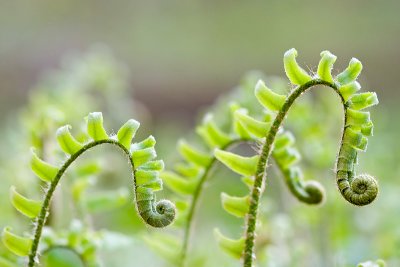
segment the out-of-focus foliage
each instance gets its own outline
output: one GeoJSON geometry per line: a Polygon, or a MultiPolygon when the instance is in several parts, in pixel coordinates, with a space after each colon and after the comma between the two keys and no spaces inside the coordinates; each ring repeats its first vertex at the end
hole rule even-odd
{"type": "MultiPolygon", "coordinates": [[[[51,159],[53,154],[61,161],[65,156],[55,149],[57,142],[55,135],[56,129],[69,120],[75,121],[89,110],[104,110],[114,115],[124,113],[130,115],[142,108],[129,97],[128,78],[125,66],[115,61],[109,50],[104,46],[96,46],[86,54],[65,58],[61,69],[49,72],[39,84],[33,89],[28,105],[10,119],[8,127],[3,128],[4,137],[1,144],[9,148],[1,150],[2,167],[1,173],[6,186],[2,187],[5,198],[0,201],[5,204],[8,193],[7,186],[12,180],[23,193],[37,199],[41,198],[43,185],[38,185],[31,173],[20,166],[28,166],[29,152],[29,147],[35,146],[35,154],[44,159],[51,159]]],[[[104,184],[99,192],[88,194],[88,187],[99,182],[99,169],[106,170],[105,177],[119,177],[120,171],[103,162],[113,162],[112,154],[99,161],[86,157],[83,162],[68,172],[67,188],[57,193],[51,211],[51,216],[48,224],[54,230],[67,223],[72,218],[77,218],[86,224],[85,228],[92,228],[95,213],[112,210],[125,205],[128,201],[128,194],[120,189],[113,191],[107,187],[118,185],[118,179],[104,184]]],[[[0,225],[11,224],[18,228],[26,229],[19,216],[14,216],[14,212],[5,207],[0,225]]],[[[13,190],[13,202],[16,207],[25,214],[34,214],[26,199],[13,190]]],[[[84,125],[76,125],[77,140],[83,142],[87,140],[87,134],[79,128],[84,125]]],[[[68,246],[60,240],[65,238],[58,237],[57,243],[49,244],[56,246],[68,246]]],[[[97,245],[90,249],[91,253],[95,253],[102,243],[99,241],[97,245]]],[[[40,247],[42,251],[52,251],[48,244],[40,247]]],[[[122,118],[117,117],[112,118],[113,124],[121,122],[122,118]]],[[[87,238],[88,246],[96,241],[92,238],[87,238]]],[[[140,112],[145,118],[147,112],[140,112]]],[[[95,261],[99,256],[91,256],[95,261]]],[[[79,253],[83,253],[83,249],[78,249],[79,253]]],[[[52,261],[51,256],[45,262],[52,261]]],[[[84,261],[89,264],[88,260],[84,261]]]]}

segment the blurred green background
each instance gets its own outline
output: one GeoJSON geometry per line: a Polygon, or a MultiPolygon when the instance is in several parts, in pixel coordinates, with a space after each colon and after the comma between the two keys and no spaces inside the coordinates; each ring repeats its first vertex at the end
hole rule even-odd
{"type": "MultiPolygon", "coordinates": [[[[381,185],[381,192],[377,201],[369,207],[358,209],[348,205],[339,195],[334,184],[333,168],[341,113],[319,109],[327,117],[319,118],[321,123],[331,119],[334,137],[320,137],[323,144],[333,144],[332,153],[324,160],[320,169],[307,161],[308,148],[323,150],[324,146],[313,144],[311,140],[300,144],[300,151],[305,154],[305,165],[318,168],[314,175],[326,175],[318,179],[330,190],[327,203],[319,208],[305,206],[295,202],[275,176],[265,194],[270,196],[261,204],[266,213],[264,228],[272,244],[265,254],[270,259],[266,266],[350,266],[365,260],[383,258],[393,266],[400,266],[400,210],[398,206],[400,145],[397,139],[400,133],[397,80],[400,61],[400,2],[395,0],[377,1],[181,1],[10,1],[0,0],[0,116],[3,139],[0,143],[1,204],[0,228],[14,222],[17,229],[28,229],[29,223],[16,215],[8,201],[8,188],[11,183],[34,184],[38,182],[31,176],[23,178],[16,168],[25,169],[29,174],[29,167],[21,158],[21,151],[29,152],[30,143],[26,142],[17,150],[15,137],[22,131],[18,121],[24,112],[34,116],[45,105],[35,98],[36,91],[42,87],[52,94],[52,83],[47,81],[43,87],[43,77],[56,77],[55,71],[61,69],[68,73],[71,61],[78,60],[98,46],[113,54],[118,66],[117,85],[95,80],[110,90],[90,94],[91,104],[82,99],[75,102],[77,93],[61,99],[63,111],[69,113],[67,123],[77,126],[91,109],[101,109],[113,130],[131,116],[142,121],[141,138],[151,133],[157,138],[160,158],[176,158],[175,143],[179,137],[189,135],[204,109],[214,103],[218,97],[235,87],[247,71],[257,69],[269,75],[284,76],[282,57],[287,49],[294,47],[299,51],[298,63],[315,71],[321,50],[329,50],[339,57],[334,67],[337,72],[347,66],[351,56],[360,59],[364,66],[360,81],[364,91],[377,91],[381,105],[373,108],[372,117],[376,126],[375,137],[371,138],[368,152],[361,156],[359,169],[377,176],[381,185]]],[[[212,230],[216,225],[237,238],[242,230],[242,221],[221,214],[218,197],[220,190],[243,193],[247,190],[238,181],[225,186],[233,174],[220,168],[215,179],[209,184],[206,198],[200,210],[201,218],[196,224],[196,232],[193,248],[206,266],[239,266],[211,244],[212,230]],[[212,261],[206,257],[212,252],[220,260],[212,261]]],[[[137,219],[133,207],[112,212],[115,216],[106,215],[96,222],[96,228],[106,228],[133,236],[133,241],[122,250],[104,251],[105,266],[133,266],[132,261],[137,261],[137,266],[165,266],[165,262],[135,238],[138,232],[150,232],[137,219]]],[[[100,182],[100,187],[118,187],[128,183],[126,163],[117,156],[110,155],[123,171],[115,182],[100,182]]],[[[68,76],[62,81],[55,82],[59,88],[55,93],[75,87],[79,91],[79,82],[60,87],[77,77],[68,76]]],[[[73,216],[59,217],[58,228],[66,228],[73,216]]],[[[333,96],[328,92],[322,92],[313,99],[322,99],[333,96]]]]}

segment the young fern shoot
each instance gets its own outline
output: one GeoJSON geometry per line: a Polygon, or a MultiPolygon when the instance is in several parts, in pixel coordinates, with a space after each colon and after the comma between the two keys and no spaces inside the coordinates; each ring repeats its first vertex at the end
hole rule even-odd
{"type": "Polygon", "coordinates": [[[27,267],[33,267],[38,261],[38,250],[43,228],[49,212],[49,206],[54,192],[60,180],[70,165],[84,153],[99,145],[110,144],[120,149],[129,159],[133,178],[133,189],[137,209],[141,217],[148,225],[159,228],[167,226],[172,223],[175,217],[175,207],[173,203],[167,200],[161,200],[157,202],[154,192],[162,189],[162,181],[159,177],[159,173],[164,167],[163,161],[156,159],[155,139],[151,136],[141,142],[131,143],[140,123],[134,120],[130,120],[121,127],[116,135],[109,136],[103,126],[103,118],[100,112],[89,113],[87,120],[87,133],[92,139],[86,143],[80,143],[70,133],[70,126],[63,126],[57,130],[57,140],[61,148],[68,156],[66,161],[59,167],[54,166],[39,159],[32,149],[31,168],[36,175],[48,185],[43,201],[31,200],[16,192],[15,188],[11,188],[11,201],[15,208],[27,217],[35,220],[35,227],[32,238],[21,237],[11,233],[10,228],[5,228],[2,237],[3,244],[18,256],[28,256],[27,267]]]}
{"type": "MultiPolygon", "coordinates": [[[[228,110],[232,114],[227,118],[229,131],[224,130],[212,113],[207,113],[201,123],[195,130],[208,149],[202,150],[182,140],[178,142],[178,150],[182,157],[182,161],[175,165],[173,170],[163,171],[162,176],[166,185],[180,197],[176,201],[179,212],[173,227],[183,230],[183,239],[181,240],[174,236],[165,234],[158,234],[151,237],[145,237],[146,243],[161,255],[176,266],[190,266],[190,261],[186,256],[191,254],[189,246],[192,240],[192,227],[195,220],[197,207],[199,204],[205,183],[211,176],[214,167],[223,153],[241,143],[260,144],[272,123],[272,117],[270,113],[262,114],[263,122],[249,116],[247,108],[253,107],[257,104],[252,90],[241,88],[239,92],[245,92],[245,98],[250,99],[250,103],[230,103],[228,110]]],[[[310,204],[320,204],[324,199],[325,191],[317,181],[303,181],[301,169],[297,167],[292,170],[287,168],[288,164],[292,166],[300,159],[300,154],[294,146],[295,142],[294,136],[289,131],[283,130],[278,135],[274,152],[272,156],[278,164],[278,168],[283,175],[288,188],[300,201],[310,204]]],[[[249,196],[241,197],[231,196],[225,193],[221,193],[221,199],[223,207],[234,216],[242,218],[246,215],[250,199],[249,196]]],[[[236,171],[243,175],[242,181],[251,188],[255,169],[246,169],[246,159],[242,157],[239,164],[235,165],[236,171]]],[[[236,258],[240,258],[242,253],[241,249],[230,250],[230,246],[219,242],[225,250],[236,258]]],[[[215,229],[215,235],[220,241],[224,240],[219,231],[215,229]]],[[[251,159],[254,167],[259,157],[255,156],[251,159]]],[[[217,105],[218,108],[228,109],[223,101],[222,106],[217,105]]],[[[245,83],[250,83],[251,78],[247,78],[245,83]]]]}
{"type": "MultiPolygon", "coordinates": [[[[378,193],[378,186],[376,180],[371,176],[367,174],[356,175],[354,169],[358,153],[366,150],[367,144],[367,137],[372,135],[373,125],[371,121],[369,112],[360,111],[379,103],[376,94],[371,92],[355,94],[361,87],[356,80],[362,69],[361,62],[353,58],[347,68],[334,78],[331,73],[336,56],[327,51],[323,51],[316,75],[310,75],[296,63],[297,51],[291,48],[284,54],[284,63],[285,71],[291,83],[295,86],[287,96],[277,94],[270,89],[261,80],[256,84],[255,93],[258,100],[265,109],[276,112],[276,116],[264,133],[265,139],[258,155],[251,157],[244,157],[222,150],[215,150],[215,156],[230,169],[242,175],[252,176],[251,192],[249,196],[241,198],[225,198],[225,207],[236,206],[240,203],[246,218],[246,229],[244,237],[236,240],[226,238],[217,231],[217,237],[221,246],[232,254],[243,258],[243,267],[250,267],[254,266],[255,257],[254,252],[256,225],[260,199],[266,182],[268,161],[272,153],[280,167],[284,170],[285,175],[289,181],[289,186],[292,192],[301,200],[307,200],[311,203],[318,202],[323,198],[322,189],[319,184],[311,183],[301,183],[301,175],[297,168],[293,166],[297,156],[290,146],[290,138],[281,139],[282,124],[289,110],[296,100],[309,89],[317,85],[326,86],[334,90],[340,98],[344,112],[344,123],[339,152],[336,161],[336,179],[339,190],[344,198],[354,205],[361,206],[371,203],[376,197],[378,193]]],[[[251,131],[249,125],[255,125],[254,118],[246,118],[247,123],[241,123],[244,129],[251,131]]],[[[258,121],[257,125],[263,125],[264,121],[258,121]]]]}

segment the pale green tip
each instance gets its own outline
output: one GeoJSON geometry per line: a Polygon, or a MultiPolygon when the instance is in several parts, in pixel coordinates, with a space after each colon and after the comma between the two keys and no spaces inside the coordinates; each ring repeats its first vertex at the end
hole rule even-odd
{"type": "Polygon", "coordinates": [[[322,51],[320,55],[321,55],[321,59],[319,63],[317,73],[320,79],[331,83],[333,82],[332,71],[333,66],[337,58],[337,57],[328,51],[322,51]]]}
{"type": "Polygon", "coordinates": [[[297,54],[297,50],[293,48],[285,52],[284,57],[284,68],[287,76],[291,82],[293,84],[297,85],[301,85],[306,83],[312,79],[312,77],[303,69],[299,66],[296,60],[297,54]]]}
{"type": "Polygon", "coordinates": [[[261,105],[262,105],[266,108],[273,111],[279,111],[282,107],[286,100],[286,96],[278,94],[269,89],[262,80],[259,80],[256,85],[255,90],[255,94],[257,98],[261,105]]]}

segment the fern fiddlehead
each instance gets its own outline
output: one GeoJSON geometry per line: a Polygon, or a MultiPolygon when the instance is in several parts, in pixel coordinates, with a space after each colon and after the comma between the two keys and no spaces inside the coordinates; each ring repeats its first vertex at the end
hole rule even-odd
{"type": "Polygon", "coordinates": [[[40,160],[32,150],[32,155],[31,166],[34,173],[41,179],[50,184],[42,202],[28,199],[19,194],[15,190],[11,190],[11,200],[16,209],[25,215],[30,218],[36,218],[34,234],[33,239],[21,237],[11,233],[8,227],[3,232],[3,242],[11,251],[20,256],[29,256],[28,266],[33,267],[38,260],[37,257],[39,244],[43,229],[48,213],[50,202],[54,192],[61,178],[71,164],[84,153],[94,147],[104,144],[109,144],[118,148],[128,157],[133,177],[133,184],[137,210],[144,221],[148,224],[154,227],[164,227],[170,224],[174,220],[175,214],[175,206],[170,201],[166,200],[156,201],[154,191],[162,190],[162,181],[159,177],[159,173],[164,167],[162,160],[155,160],[156,154],[154,147],[155,143],[155,139],[151,136],[143,141],[138,143],[131,144],[133,138],[140,124],[134,120],[130,120],[122,126],[115,136],[109,136],[103,126],[103,118],[100,112],[89,113],[87,120],[87,132],[91,139],[88,143],[82,144],[75,139],[71,134],[69,130],[70,126],[63,126],[57,132],[57,139],[60,146],[65,153],[69,156],[60,168],[40,160]]]}
{"type": "MultiPolygon", "coordinates": [[[[340,148],[336,164],[336,178],[339,189],[344,198],[352,204],[362,206],[370,203],[376,198],[378,191],[377,182],[372,176],[363,174],[356,177],[354,170],[358,151],[365,151],[367,143],[367,136],[371,136],[373,126],[368,112],[364,112],[360,110],[376,104],[378,100],[375,93],[353,94],[361,88],[356,80],[363,66],[357,59],[352,59],[347,69],[333,79],[331,72],[336,57],[327,51],[322,52],[317,74],[313,77],[300,67],[295,60],[297,53],[296,49],[291,49],[284,54],[285,71],[292,84],[297,86],[287,96],[276,94],[261,81],[256,85],[255,94],[260,103],[268,110],[276,111],[277,113],[267,133],[259,155],[249,158],[245,158],[232,153],[217,151],[217,158],[232,170],[244,174],[236,168],[240,165],[254,174],[254,181],[248,202],[248,210],[246,214],[246,226],[245,237],[238,240],[225,239],[220,237],[221,242],[229,251],[242,251],[243,262],[245,267],[252,267],[255,258],[254,251],[255,236],[259,202],[266,179],[266,172],[268,161],[272,151],[276,149],[279,132],[282,124],[290,108],[301,95],[309,89],[317,85],[327,86],[335,91],[341,100],[344,112],[344,125],[340,148]]],[[[287,149],[280,157],[278,148],[278,158],[288,158],[286,174],[291,178],[292,191],[299,193],[295,186],[299,180],[299,173],[291,167],[290,160],[296,156],[287,149]]],[[[320,188],[312,184],[304,185],[305,193],[309,193],[305,199],[312,195],[318,200],[321,199],[320,188]]],[[[300,199],[305,197],[299,194],[300,199]]]]}
{"type": "MultiPolygon", "coordinates": [[[[167,186],[183,198],[177,201],[179,213],[175,226],[183,229],[183,241],[179,240],[172,236],[164,235],[158,235],[151,238],[145,238],[146,242],[158,252],[176,265],[187,266],[186,256],[189,252],[189,246],[194,218],[205,183],[210,178],[212,171],[219,159],[218,154],[213,152],[216,148],[220,151],[229,150],[239,144],[244,143],[259,144],[271,125],[272,117],[268,114],[263,114],[263,123],[249,116],[246,107],[254,107],[253,99],[250,103],[231,103],[229,107],[231,116],[224,116],[228,121],[228,131],[209,113],[205,116],[201,125],[196,129],[202,140],[210,150],[203,152],[183,141],[179,142],[178,149],[185,162],[177,164],[174,171],[163,172],[162,176],[167,186]],[[186,200],[187,194],[192,199],[186,200]],[[152,241],[157,238],[158,242],[152,241]]],[[[280,162],[278,166],[284,177],[288,187],[300,201],[311,204],[317,204],[323,201],[324,191],[317,181],[303,181],[301,169],[296,167],[295,177],[287,167],[295,164],[300,159],[300,155],[294,146],[295,141],[293,136],[290,132],[282,130],[277,137],[276,152],[273,156],[276,162],[280,162]],[[290,154],[286,158],[288,147],[290,154]]],[[[249,197],[237,197],[222,193],[221,198],[222,204],[227,211],[237,217],[244,217],[247,211],[249,197]]],[[[247,94],[243,98],[251,98],[253,91],[240,87],[232,93],[236,96],[238,92],[247,94]]],[[[243,182],[250,186],[252,185],[251,175],[252,171],[244,171],[243,182]]],[[[251,77],[245,79],[245,84],[253,84],[249,87],[254,87],[251,77]]],[[[225,101],[222,106],[217,104],[217,108],[226,108],[225,101]]],[[[217,239],[220,236],[216,232],[217,239]]]]}

